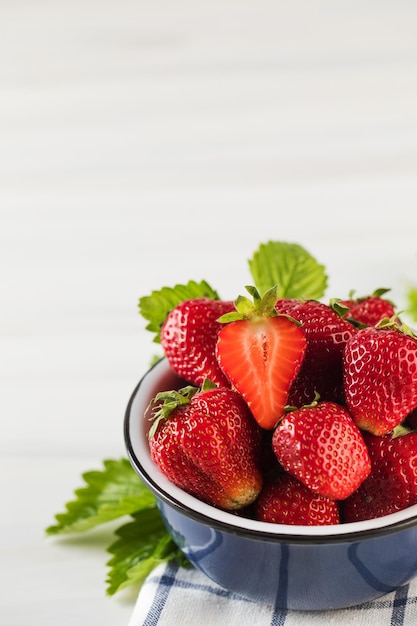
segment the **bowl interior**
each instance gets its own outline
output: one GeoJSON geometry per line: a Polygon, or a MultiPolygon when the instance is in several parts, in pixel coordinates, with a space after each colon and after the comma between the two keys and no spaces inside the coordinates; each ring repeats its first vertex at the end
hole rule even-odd
{"type": "Polygon", "coordinates": [[[160,391],[179,388],[186,383],[172,372],[166,359],[162,359],[147,372],[138,384],[131,397],[125,414],[125,439],[128,455],[134,469],[157,497],[190,517],[196,518],[214,527],[241,533],[248,533],[252,535],[262,534],[263,538],[277,539],[284,538],[288,541],[310,540],[319,542],[328,540],[343,541],[358,539],[362,536],[377,535],[392,533],[417,524],[417,505],[380,518],[358,522],[326,526],[296,526],[268,523],[242,517],[216,508],[203,502],[172,484],[161,472],[151,459],[147,436],[150,425],[148,406],[151,399],[160,391]]]}

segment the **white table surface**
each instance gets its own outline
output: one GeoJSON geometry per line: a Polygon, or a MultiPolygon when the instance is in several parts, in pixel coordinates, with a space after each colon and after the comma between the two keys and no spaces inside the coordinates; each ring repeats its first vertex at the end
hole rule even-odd
{"type": "Polygon", "coordinates": [[[205,279],[225,297],[235,298],[250,280],[247,261],[260,243],[273,239],[301,243],[329,269],[329,296],[345,296],[352,287],[361,295],[381,286],[391,287],[391,297],[402,307],[407,286],[417,280],[417,4],[403,0],[395,2],[298,0],[292,2],[215,0],[211,2],[126,0],[0,0],[0,373],[0,491],[0,620],[8,626],[127,625],[136,595],[131,590],[111,598],[105,596],[107,530],[95,533],[93,538],[45,539],[44,531],[81,483],[81,472],[100,467],[103,459],[125,456],[121,424],[129,396],[156,349],[136,309],[139,297],[168,284],[205,279]]]}

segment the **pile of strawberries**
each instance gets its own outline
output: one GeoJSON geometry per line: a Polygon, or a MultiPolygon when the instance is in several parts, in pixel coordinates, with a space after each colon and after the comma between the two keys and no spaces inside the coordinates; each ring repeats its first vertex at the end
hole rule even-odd
{"type": "Polygon", "coordinates": [[[152,422],[149,438],[152,459],[172,482],[209,504],[248,517],[274,523],[309,525],[346,523],[383,516],[417,503],[417,394],[417,338],[403,323],[383,291],[364,298],[331,301],[327,304],[315,299],[280,298],[275,286],[261,295],[256,287],[246,287],[250,297],[240,296],[233,302],[207,297],[189,298],[172,307],[160,328],[160,342],[171,367],[185,383],[181,388],[158,393],[149,405],[152,422]]]}

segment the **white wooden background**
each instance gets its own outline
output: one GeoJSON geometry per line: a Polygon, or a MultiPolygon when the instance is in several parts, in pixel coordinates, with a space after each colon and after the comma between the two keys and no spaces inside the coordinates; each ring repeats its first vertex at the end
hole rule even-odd
{"type": "Polygon", "coordinates": [[[247,261],[260,243],[273,239],[302,243],[329,269],[329,296],[344,296],[353,288],[361,295],[381,286],[392,288],[391,297],[402,307],[408,285],[417,282],[417,5],[413,2],[302,0],[192,2],[188,0],[0,0],[0,411],[1,427],[0,450],[0,615],[6,626],[127,625],[136,595],[131,591],[112,598],[104,597],[107,556],[102,549],[103,532],[96,533],[93,540],[47,540],[43,532],[80,484],[81,472],[101,467],[101,460],[125,455],[122,427],[125,404],[156,350],[137,312],[137,299],[154,289],[184,281],[206,279],[226,298],[235,298],[249,281],[247,261]]]}

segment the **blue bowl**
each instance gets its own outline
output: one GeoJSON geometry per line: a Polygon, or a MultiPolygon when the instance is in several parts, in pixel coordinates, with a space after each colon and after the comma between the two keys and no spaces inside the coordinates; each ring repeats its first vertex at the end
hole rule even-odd
{"type": "Polygon", "coordinates": [[[249,600],[285,609],[310,610],[323,610],[343,608],[361,604],[394,591],[417,576],[417,505],[396,513],[373,520],[329,526],[296,526],[268,523],[244,518],[215,508],[186,493],[168,481],[152,461],[149,450],[147,435],[150,423],[146,413],[150,401],[159,391],[182,387],[185,383],[173,373],[164,358],[149,370],[135,388],[127,407],[124,424],[124,432],[127,451],[133,469],[155,495],[161,515],[170,534],[191,563],[224,589],[238,594],[249,600]]]}

